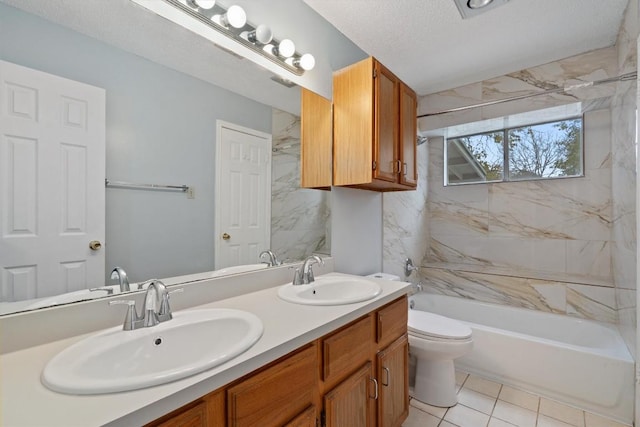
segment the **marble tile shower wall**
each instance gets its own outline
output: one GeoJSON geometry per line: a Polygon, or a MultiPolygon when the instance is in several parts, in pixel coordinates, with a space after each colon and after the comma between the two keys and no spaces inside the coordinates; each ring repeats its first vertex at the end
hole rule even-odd
{"type": "MultiPolygon", "coordinates": [[[[506,304],[612,322],[616,322],[616,309],[611,266],[611,226],[612,222],[610,140],[610,113],[607,109],[585,114],[585,177],[559,180],[500,183],[443,187],[443,161],[432,162],[429,174],[430,185],[428,200],[431,239],[423,273],[432,291],[506,304]]],[[[429,143],[430,159],[443,159],[443,138],[432,138],[429,143]]]]}
{"type": "Polygon", "coordinates": [[[272,125],[272,146],[274,150],[272,154],[272,195],[271,248],[281,260],[299,260],[315,252],[329,253],[330,195],[327,191],[304,189],[300,188],[300,118],[287,112],[274,109],[272,125]]]}
{"type": "MultiPolygon", "coordinates": [[[[636,318],[637,314],[636,301],[636,253],[637,247],[636,238],[636,159],[637,145],[636,126],[637,82],[621,82],[616,85],[616,92],[612,101],[612,189],[613,210],[612,239],[612,268],[615,287],[619,326],[623,337],[634,356],[636,352],[636,318]]],[[[618,55],[618,68],[620,74],[635,71],[637,67],[637,47],[639,30],[638,15],[638,0],[631,0],[629,4],[616,44],[618,55]]]]}
{"type": "MultiPolygon", "coordinates": [[[[430,138],[428,145],[428,168],[420,169],[420,179],[429,176],[425,203],[424,193],[384,194],[384,269],[389,272],[401,272],[402,259],[408,255],[419,261],[422,268],[413,280],[425,282],[428,291],[610,322],[618,322],[618,302],[624,299],[617,290],[613,270],[619,266],[629,275],[635,276],[635,237],[635,212],[627,202],[624,211],[630,222],[623,221],[614,214],[623,208],[613,206],[635,191],[635,179],[619,178],[616,185],[626,182],[626,190],[612,187],[618,165],[613,162],[620,142],[612,128],[631,129],[636,125],[628,114],[612,118],[612,101],[619,90],[614,83],[575,91],[570,94],[545,95],[520,101],[421,119],[419,125],[422,132],[581,100],[588,113],[585,117],[585,178],[443,187],[443,138],[430,138]],[[415,225],[401,227],[399,218],[411,218],[415,225]],[[615,236],[617,222],[621,228],[618,241],[615,236]],[[622,256],[620,248],[625,248],[627,254],[622,256]]],[[[617,75],[618,49],[610,47],[421,98],[419,112],[424,113],[484,102],[617,75]]],[[[635,155],[620,156],[635,166],[635,155]]]]}

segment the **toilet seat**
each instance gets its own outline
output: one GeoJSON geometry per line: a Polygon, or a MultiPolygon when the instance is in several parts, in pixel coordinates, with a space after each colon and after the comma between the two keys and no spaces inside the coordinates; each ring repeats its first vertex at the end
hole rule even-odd
{"type": "Polygon", "coordinates": [[[428,312],[417,310],[409,310],[408,317],[408,329],[409,333],[415,336],[427,339],[460,341],[461,340],[470,340],[472,332],[470,327],[456,320],[428,312]]]}

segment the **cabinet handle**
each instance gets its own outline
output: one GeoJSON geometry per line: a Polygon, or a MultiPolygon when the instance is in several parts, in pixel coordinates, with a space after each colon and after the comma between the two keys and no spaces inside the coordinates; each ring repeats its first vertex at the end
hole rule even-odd
{"type": "Polygon", "coordinates": [[[378,381],[374,378],[368,378],[374,383],[375,389],[374,387],[375,393],[373,397],[370,396],[371,399],[376,400],[377,400],[379,395],[378,390],[378,381]]]}
{"type": "Polygon", "coordinates": [[[390,372],[388,368],[386,367],[382,367],[386,374],[386,382],[381,382],[383,386],[388,387],[390,384],[390,372]]]}
{"type": "Polygon", "coordinates": [[[405,161],[403,164],[402,174],[405,176],[407,175],[407,164],[405,161]]]}

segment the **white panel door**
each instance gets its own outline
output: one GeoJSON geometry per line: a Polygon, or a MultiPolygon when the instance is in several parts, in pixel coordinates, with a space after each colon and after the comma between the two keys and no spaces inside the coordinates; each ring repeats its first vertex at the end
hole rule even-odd
{"type": "Polygon", "coordinates": [[[104,249],[90,250],[89,243],[94,240],[105,242],[105,90],[0,60],[0,62],[0,301],[8,302],[54,295],[104,284],[105,268],[104,249]]]}
{"type": "Polygon", "coordinates": [[[270,247],[271,182],[271,135],[223,122],[218,120],[217,131],[216,164],[215,231],[216,235],[215,256],[215,269],[237,265],[258,263],[260,252],[270,247]]]}

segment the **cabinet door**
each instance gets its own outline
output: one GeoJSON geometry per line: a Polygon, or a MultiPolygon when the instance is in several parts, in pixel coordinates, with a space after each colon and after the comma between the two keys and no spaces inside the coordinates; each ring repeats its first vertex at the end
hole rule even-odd
{"type": "Polygon", "coordinates": [[[324,401],[326,427],[369,427],[374,425],[376,397],[378,392],[372,374],[372,363],[368,362],[357,371],[324,396],[324,401]]]}
{"type": "Polygon", "coordinates": [[[332,109],[330,101],[308,90],[301,88],[301,187],[308,188],[329,188],[332,184],[332,109]]]}
{"type": "Polygon", "coordinates": [[[227,405],[228,425],[237,427],[244,426],[281,426],[295,417],[311,405],[318,399],[318,370],[317,345],[311,345],[262,371],[231,387],[227,391],[227,405]]]}
{"type": "Polygon", "coordinates": [[[399,106],[399,81],[392,73],[379,63],[375,62],[375,120],[374,159],[376,166],[374,173],[374,178],[386,181],[398,182],[399,155],[398,150],[399,126],[398,122],[399,106]]]}
{"type": "Polygon", "coordinates": [[[293,419],[284,425],[284,427],[316,427],[317,422],[316,413],[316,406],[312,405],[299,414],[293,419]]]}
{"type": "Polygon", "coordinates": [[[400,83],[400,160],[401,164],[400,177],[400,183],[408,186],[417,187],[417,167],[416,158],[417,136],[417,99],[415,93],[407,85],[400,83]]]}
{"type": "Polygon", "coordinates": [[[367,59],[335,72],[333,78],[333,185],[338,186],[363,184],[370,183],[372,179],[372,163],[373,159],[372,144],[374,137],[374,100],[373,57],[367,59]]]}
{"type": "Polygon", "coordinates": [[[407,332],[408,316],[408,306],[407,297],[405,296],[387,305],[379,310],[376,315],[377,333],[376,337],[379,349],[383,348],[407,332]]]}
{"type": "Polygon", "coordinates": [[[408,417],[409,407],[408,380],[408,339],[405,334],[377,355],[377,376],[380,389],[379,393],[378,414],[378,426],[383,427],[400,427],[404,421],[408,417]]]}

